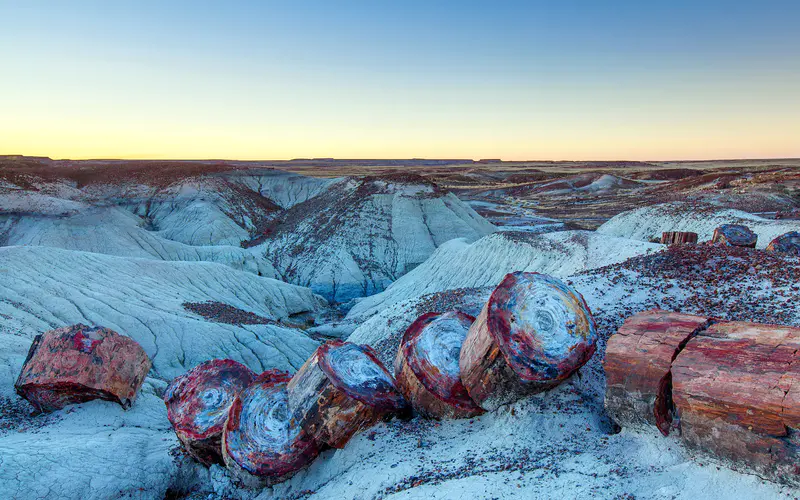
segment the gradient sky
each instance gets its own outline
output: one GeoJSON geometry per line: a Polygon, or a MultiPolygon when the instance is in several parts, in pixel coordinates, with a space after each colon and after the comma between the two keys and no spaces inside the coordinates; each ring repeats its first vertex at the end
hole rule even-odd
{"type": "Polygon", "coordinates": [[[0,0],[0,154],[46,155],[55,158],[203,158],[282,159],[300,157],[379,158],[624,159],[676,159],[800,157],[800,0],[656,1],[406,1],[400,2],[334,1],[72,1],[0,0]]]}

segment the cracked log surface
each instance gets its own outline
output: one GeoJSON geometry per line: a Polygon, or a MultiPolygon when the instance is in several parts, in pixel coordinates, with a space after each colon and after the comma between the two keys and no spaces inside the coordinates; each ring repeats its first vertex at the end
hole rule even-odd
{"type": "Polygon", "coordinates": [[[786,253],[793,255],[800,256],[800,232],[792,231],[794,232],[789,232],[777,237],[770,242],[766,248],[767,251],[786,253]]]}
{"type": "Polygon", "coordinates": [[[177,436],[189,454],[205,465],[222,462],[221,441],[223,429],[230,408],[236,396],[256,378],[256,374],[244,365],[229,359],[217,359],[202,363],[185,374],[178,377],[171,382],[164,395],[168,418],[174,429],[177,436]]]}
{"type": "Polygon", "coordinates": [[[372,425],[386,415],[405,412],[409,406],[396,387],[393,378],[370,347],[335,340],[322,345],[317,350],[296,373],[288,385],[289,407],[292,413],[292,423],[301,427],[319,444],[341,449],[359,431],[372,425]]]}
{"type": "Polygon", "coordinates": [[[629,317],[615,335],[608,340],[603,363],[606,375],[605,408],[612,419],[622,426],[656,425],[664,435],[669,434],[673,419],[673,411],[671,393],[671,367],[673,361],[690,338],[709,324],[709,318],[660,310],[650,310],[629,317]]]}
{"type": "Polygon", "coordinates": [[[717,244],[729,246],[735,246],[755,248],[757,242],[758,236],[744,225],[734,224],[723,224],[714,231],[711,241],[712,244],[717,244]]]}
{"type": "Polygon", "coordinates": [[[470,396],[483,409],[492,410],[528,395],[554,387],[567,378],[590,359],[595,352],[597,337],[596,327],[589,308],[580,293],[556,278],[544,274],[516,272],[508,274],[492,293],[488,301],[472,326],[461,350],[460,363],[461,378],[470,396]]]}
{"type": "Polygon", "coordinates": [[[426,313],[415,320],[405,332],[395,360],[394,368],[397,386],[418,413],[430,418],[469,418],[483,413],[482,409],[471,399],[460,378],[459,359],[462,345],[475,318],[457,310],[444,313],[426,313]]]}
{"type": "Polygon", "coordinates": [[[800,413],[800,328],[739,322],[715,323],[691,339],[672,365],[673,399],[679,415],[682,439],[688,446],[731,461],[734,467],[753,469],[760,475],[799,485],[798,460],[800,413]]]}
{"type": "Polygon", "coordinates": [[[672,231],[670,232],[663,232],[661,238],[660,242],[663,244],[672,245],[677,244],[698,243],[698,234],[694,232],[676,232],[672,231]]]}
{"type": "Polygon", "coordinates": [[[103,399],[119,403],[124,408],[129,408],[151,367],[151,361],[138,343],[107,328],[77,325],[51,330],[35,337],[15,386],[16,392],[31,403],[38,411],[45,412],[55,411],[69,405],[97,399],[103,399]]]}
{"type": "Polygon", "coordinates": [[[286,386],[290,379],[289,373],[277,370],[268,370],[260,375],[233,400],[223,432],[222,444],[223,458],[228,470],[245,485],[255,487],[274,484],[286,479],[313,461],[320,451],[316,443],[301,425],[297,425],[290,416],[286,386]]]}

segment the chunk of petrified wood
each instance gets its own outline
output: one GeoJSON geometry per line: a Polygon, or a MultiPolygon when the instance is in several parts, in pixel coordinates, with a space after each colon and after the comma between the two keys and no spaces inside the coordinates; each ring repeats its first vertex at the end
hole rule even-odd
{"type": "Polygon", "coordinates": [[[409,326],[404,335],[394,363],[395,377],[398,388],[411,403],[415,410],[425,416],[433,418],[466,418],[482,414],[483,410],[471,399],[461,380],[459,366],[461,347],[475,318],[461,312],[451,311],[444,313],[428,313],[421,316],[409,326]]]}
{"type": "Polygon", "coordinates": [[[691,339],[672,365],[673,400],[679,416],[682,440],[689,446],[732,461],[733,466],[754,470],[764,477],[800,484],[797,466],[799,462],[800,428],[800,329],[782,326],[732,322],[714,324],[691,339]]]}
{"type": "Polygon", "coordinates": [[[663,232],[660,243],[670,245],[697,243],[698,239],[698,234],[693,232],[663,232]]]}
{"type": "Polygon", "coordinates": [[[483,309],[471,327],[460,354],[461,379],[471,398],[484,409],[491,410],[530,394],[551,388],[563,381],[584,364],[595,352],[597,336],[594,320],[582,296],[575,290],[559,280],[545,274],[516,272],[507,275],[493,292],[483,309]]]}
{"type": "Polygon", "coordinates": [[[124,408],[129,408],[151,367],[151,361],[138,343],[107,328],[78,324],[49,331],[35,337],[15,386],[16,392],[31,403],[38,411],[47,412],[63,408],[68,405],[99,399],[117,402],[124,408]]]}
{"type": "Polygon", "coordinates": [[[288,385],[289,403],[292,413],[292,423],[301,426],[318,444],[342,449],[356,432],[372,425],[385,415],[407,411],[407,403],[396,387],[392,377],[370,347],[334,340],[322,345],[317,350],[298,371],[288,385]]]}
{"type": "Polygon", "coordinates": [[[230,408],[236,395],[255,380],[256,374],[244,365],[229,359],[215,359],[200,364],[185,374],[174,379],[168,387],[164,395],[164,400],[167,407],[167,415],[179,439],[188,453],[204,464],[222,463],[221,440],[223,428],[230,408]]]}
{"type": "Polygon", "coordinates": [[[786,253],[791,255],[800,256],[800,232],[788,232],[772,240],[766,248],[767,251],[786,253]]]}
{"type": "Polygon", "coordinates": [[[250,487],[269,485],[285,480],[314,460],[319,452],[317,444],[301,426],[292,422],[286,387],[290,377],[288,373],[277,370],[270,370],[261,374],[247,387],[238,394],[232,403],[223,432],[222,447],[224,462],[233,475],[250,487]]]}
{"type": "Polygon", "coordinates": [[[637,314],[627,319],[617,333],[611,336],[607,343],[606,352],[603,363],[606,375],[605,407],[612,419],[622,426],[635,426],[645,424],[656,425],[665,436],[669,433],[674,413],[671,394],[672,362],[692,336],[709,325],[709,319],[702,317],[659,310],[652,310],[637,314]]]}
{"type": "Polygon", "coordinates": [[[744,225],[730,224],[723,224],[714,231],[711,241],[712,244],[716,244],[728,246],[734,246],[755,248],[757,241],[757,235],[744,225]]]}

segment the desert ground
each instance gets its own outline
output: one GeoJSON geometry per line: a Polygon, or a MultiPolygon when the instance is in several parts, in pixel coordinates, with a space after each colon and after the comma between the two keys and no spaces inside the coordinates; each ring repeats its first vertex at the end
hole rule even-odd
{"type": "MultiPolygon", "coordinates": [[[[659,499],[800,498],[798,477],[772,477],[741,461],[729,460],[685,446],[676,432],[664,437],[653,427],[619,426],[605,408],[606,376],[603,366],[606,343],[633,314],[656,308],[730,321],[800,326],[800,256],[766,250],[772,239],[800,229],[800,159],[632,162],[503,162],[495,160],[379,160],[203,161],[59,160],[20,156],[0,156],[0,498],[76,498],[242,498],[558,498],[659,499]],[[458,419],[391,418],[359,431],[342,449],[323,449],[311,464],[271,487],[245,485],[222,464],[201,465],[185,451],[168,418],[164,400],[169,383],[203,362],[217,358],[235,360],[258,374],[274,368],[295,374],[322,343],[337,339],[370,346],[390,371],[404,332],[421,314],[457,310],[476,317],[505,274],[519,271],[544,273],[564,281],[584,297],[597,325],[597,350],[584,366],[560,385],[474,417],[458,419]],[[137,342],[153,364],[129,410],[99,399],[40,413],[14,390],[34,338],[46,331],[77,324],[105,326],[137,342]],[[706,244],[722,224],[745,224],[757,237],[755,249],[706,244]],[[659,243],[663,231],[696,232],[698,244],[669,246],[659,243]]],[[[787,425],[785,432],[795,454],[797,430],[787,425]]]]}

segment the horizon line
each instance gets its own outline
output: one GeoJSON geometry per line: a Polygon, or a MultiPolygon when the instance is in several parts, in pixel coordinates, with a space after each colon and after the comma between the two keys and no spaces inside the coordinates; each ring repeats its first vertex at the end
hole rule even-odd
{"type": "Polygon", "coordinates": [[[600,162],[606,163],[617,162],[634,162],[638,163],[659,162],[699,162],[732,161],[763,161],[800,160],[800,156],[778,157],[705,158],[667,159],[628,159],[624,158],[606,159],[538,159],[508,160],[500,158],[475,158],[413,157],[403,158],[359,157],[353,158],[319,157],[270,158],[255,159],[170,157],[166,158],[150,157],[90,157],[68,158],[54,158],[44,155],[11,154],[0,154],[0,158],[33,158],[54,161],[139,161],[146,162],[157,161],[180,162],[250,162],[254,163],[261,162],[342,161],[434,161],[474,163],[555,163],[600,162]]]}

